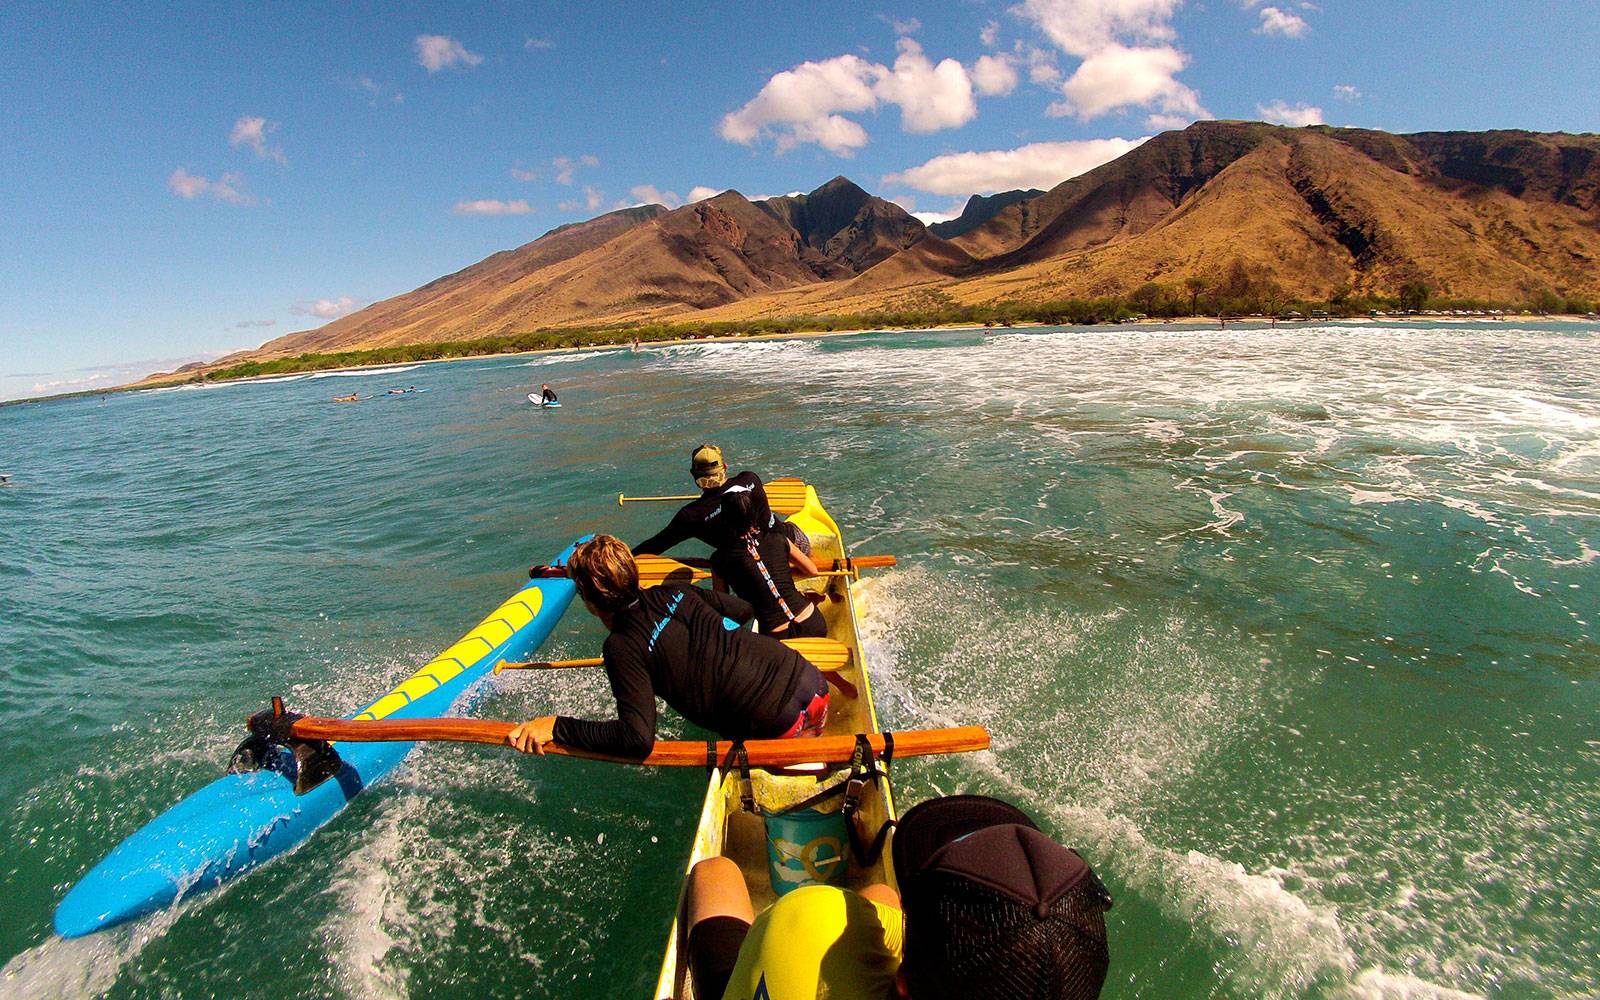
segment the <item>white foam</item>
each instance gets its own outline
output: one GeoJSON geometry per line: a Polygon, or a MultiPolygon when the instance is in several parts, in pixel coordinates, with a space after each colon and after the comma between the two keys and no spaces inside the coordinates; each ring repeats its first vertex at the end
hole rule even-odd
{"type": "MultiPolygon", "coordinates": [[[[1304,874],[1280,868],[1254,872],[1235,862],[1198,850],[1180,850],[1154,842],[1138,818],[1146,806],[1237,737],[1241,721],[1259,716],[1269,698],[1270,661],[1245,656],[1225,665],[1187,644],[1188,625],[1170,618],[1162,631],[1141,630],[1137,649],[1121,651],[1104,691],[1079,691],[1077,699],[1094,702],[1093,712],[1027,722],[1056,735],[1047,745],[1031,739],[1010,744],[1023,704],[1038,706],[1035,684],[1061,681],[1059,664],[1085,656],[1100,660],[1107,652],[1094,645],[1120,613],[1086,618],[1019,607],[984,607],[981,588],[967,589],[916,567],[873,577],[858,586],[864,645],[870,650],[873,683],[881,713],[945,726],[983,722],[991,727],[996,750],[957,758],[978,775],[966,788],[1008,798],[1043,820],[1046,827],[1083,851],[1109,880],[1161,910],[1168,917],[1226,945],[1215,967],[1237,993],[1253,997],[1296,998],[1311,992],[1360,1000],[1461,1000],[1474,994],[1385,968],[1341,920],[1339,907],[1291,888],[1307,882],[1304,874]],[[961,623],[938,622],[929,631],[962,636],[958,662],[943,662],[905,610],[918,610],[925,619],[941,608],[961,608],[961,623]],[[1073,787],[1072,803],[1030,786],[1073,787]],[[1014,777],[1017,753],[1026,754],[1027,786],[1014,777]],[[1007,620],[1006,637],[986,625],[996,615],[1007,620]],[[1101,733],[1086,731],[1085,714],[1101,721],[1101,733]],[[1004,664],[1003,674],[974,666],[1004,664]]],[[[1410,911],[1415,890],[1392,900],[1394,912],[1410,911]]]]}
{"type": "Polygon", "coordinates": [[[319,379],[333,377],[359,377],[397,374],[412,371],[420,367],[420,365],[409,365],[392,367],[350,370],[343,370],[311,373],[308,378],[319,379]]]}

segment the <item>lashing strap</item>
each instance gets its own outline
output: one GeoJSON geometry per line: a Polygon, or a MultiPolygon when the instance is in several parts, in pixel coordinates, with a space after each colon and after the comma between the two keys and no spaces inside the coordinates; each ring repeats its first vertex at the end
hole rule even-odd
{"type": "MultiPolygon", "coordinates": [[[[886,778],[888,774],[879,765],[880,758],[874,751],[866,735],[857,733],[855,750],[852,755],[850,776],[845,783],[845,798],[842,807],[852,852],[858,864],[864,867],[874,864],[882,854],[893,821],[887,821],[881,826],[870,844],[863,844],[854,816],[859,809],[862,795],[868,781],[881,777],[886,778]]],[[[887,766],[893,756],[893,733],[883,732],[885,748],[881,757],[882,765],[887,766]]]]}
{"type": "Polygon", "coordinates": [[[742,740],[733,740],[728,752],[721,765],[721,769],[726,773],[733,767],[737,766],[740,776],[741,800],[742,808],[747,812],[755,812],[756,810],[750,773],[750,767],[747,750],[742,740]]]}

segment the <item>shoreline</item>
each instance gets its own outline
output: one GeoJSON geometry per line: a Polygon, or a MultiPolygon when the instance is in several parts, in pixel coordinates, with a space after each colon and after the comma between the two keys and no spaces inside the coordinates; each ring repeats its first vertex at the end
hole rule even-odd
{"type": "MultiPolygon", "coordinates": [[[[1225,330],[1231,327],[1271,329],[1333,324],[1374,325],[1417,322],[1455,324],[1502,324],[1526,321],[1580,325],[1600,325],[1600,319],[1574,314],[1540,316],[1362,316],[1288,319],[1254,316],[1234,318],[1152,317],[1097,324],[1054,324],[1031,321],[984,325],[957,323],[892,328],[883,326],[846,329],[674,337],[640,342],[641,349],[703,343],[723,343],[786,340],[806,340],[859,335],[928,332],[1063,329],[1130,326],[1225,330]]],[[[36,397],[0,400],[0,409],[13,406],[193,385],[200,386],[299,380],[313,375],[350,373],[466,361],[478,361],[557,354],[598,354],[632,350],[632,339],[605,344],[550,347],[335,366],[298,372],[241,375],[233,378],[206,379],[203,375],[157,376],[118,386],[36,397]]]]}

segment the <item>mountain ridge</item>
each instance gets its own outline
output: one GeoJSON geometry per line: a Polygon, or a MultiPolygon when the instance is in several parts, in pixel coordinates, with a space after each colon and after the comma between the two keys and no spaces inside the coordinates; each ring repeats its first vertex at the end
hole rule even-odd
{"type": "Polygon", "coordinates": [[[246,357],[476,338],[536,329],[702,318],[714,321],[883,310],[924,295],[966,305],[1121,295],[1152,282],[1172,290],[1195,281],[1214,287],[1240,273],[1290,295],[1324,298],[1344,290],[1390,295],[1418,281],[1441,294],[1501,301],[1526,300],[1542,292],[1600,296],[1600,136],[1519,131],[1390,133],[1323,126],[1291,128],[1256,122],[1210,121],[1157,135],[1129,153],[1041,192],[1015,191],[968,199],[964,227],[928,226],[840,175],[806,194],[752,201],[732,190],[683,207],[637,206],[557,228],[528,243],[317,328],[272,340],[246,357]]]}

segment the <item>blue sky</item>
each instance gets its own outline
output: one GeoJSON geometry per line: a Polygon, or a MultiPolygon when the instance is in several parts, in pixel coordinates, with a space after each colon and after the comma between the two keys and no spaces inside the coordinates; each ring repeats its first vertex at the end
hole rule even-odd
{"type": "Polygon", "coordinates": [[[1209,116],[1354,125],[1397,131],[1505,128],[1594,131],[1599,106],[1600,3],[1462,1],[1415,4],[1342,0],[1042,0],[866,5],[270,4],[59,5],[11,1],[0,15],[0,399],[107,385],[183,360],[254,345],[412,288],[566,223],[647,199],[677,204],[732,186],[752,197],[812,189],[839,173],[930,218],[957,210],[967,193],[1057,183],[1164,129],[1209,116]]]}

